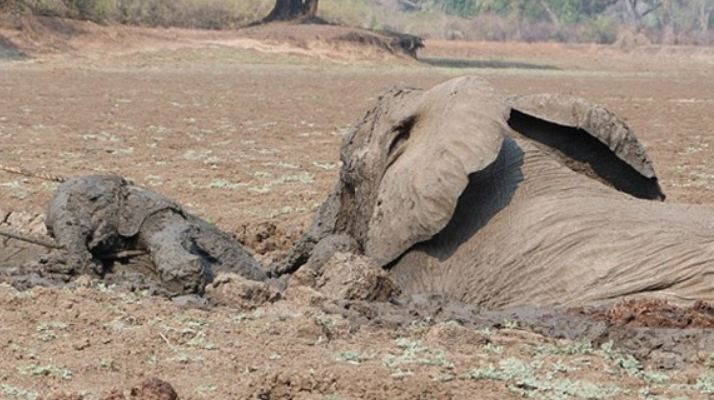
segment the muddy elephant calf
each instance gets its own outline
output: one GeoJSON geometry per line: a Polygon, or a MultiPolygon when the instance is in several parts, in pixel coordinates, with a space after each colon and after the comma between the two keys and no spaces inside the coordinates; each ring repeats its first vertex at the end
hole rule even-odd
{"type": "Polygon", "coordinates": [[[153,271],[163,287],[172,293],[200,293],[218,270],[237,273],[249,279],[262,280],[266,278],[259,263],[237,242],[211,224],[182,210],[180,206],[164,196],[132,184],[119,176],[107,175],[94,175],[71,179],[61,185],[55,193],[50,203],[46,223],[48,231],[62,248],[50,257],[50,264],[66,273],[92,273],[101,276],[108,272],[105,263],[108,257],[124,250],[143,250],[150,256],[153,266],[153,271]]]}

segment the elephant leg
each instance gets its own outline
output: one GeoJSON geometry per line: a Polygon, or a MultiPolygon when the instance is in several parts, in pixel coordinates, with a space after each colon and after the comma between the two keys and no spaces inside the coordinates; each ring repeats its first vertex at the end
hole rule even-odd
{"type": "Polygon", "coordinates": [[[283,275],[290,274],[294,272],[307,262],[318,241],[309,235],[305,235],[294,243],[290,251],[286,257],[271,266],[268,272],[269,277],[277,278],[283,275]]]}
{"type": "MultiPolygon", "coordinates": [[[[328,239],[326,243],[330,242],[329,236],[346,236],[337,233],[337,215],[340,209],[341,204],[340,199],[342,191],[342,187],[339,181],[330,193],[327,199],[322,205],[318,211],[317,215],[309,228],[302,237],[295,242],[288,254],[284,259],[272,265],[268,271],[268,275],[275,278],[295,272],[311,258],[319,243],[328,239]]],[[[357,247],[356,241],[354,246],[357,247]]]]}
{"type": "Polygon", "coordinates": [[[358,245],[355,239],[348,235],[342,234],[337,234],[333,235],[330,235],[319,241],[314,247],[309,258],[303,267],[304,268],[308,268],[316,272],[321,272],[323,266],[334,254],[339,252],[346,253],[357,253],[358,249],[358,245]]]}
{"type": "Polygon", "coordinates": [[[267,279],[267,275],[263,270],[261,265],[242,245],[232,238],[212,225],[200,219],[194,217],[190,219],[194,227],[193,238],[200,250],[205,253],[213,267],[211,272],[228,272],[238,274],[250,280],[263,281],[267,279]]]}
{"type": "Polygon", "coordinates": [[[293,247],[290,254],[282,261],[272,266],[268,276],[275,277],[279,277],[286,274],[290,274],[301,268],[307,268],[319,273],[324,264],[337,252],[352,252],[357,253],[359,248],[358,244],[355,239],[348,235],[344,234],[330,234],[318,240],[306,235],[297,242],[293,247]]]}
{"type": "Polygon", "coordinates": [[[210,267],[204,257],[196,253],[196,246],[192,239],[192,225],[181,215],[173,211],[166,210],[148,217],[144,222],[139,233],[139,245],[148,251],[161,281],[168,290],[178,293],[192,293],[201,292],[205,286],[210,272],[210,267]]]}

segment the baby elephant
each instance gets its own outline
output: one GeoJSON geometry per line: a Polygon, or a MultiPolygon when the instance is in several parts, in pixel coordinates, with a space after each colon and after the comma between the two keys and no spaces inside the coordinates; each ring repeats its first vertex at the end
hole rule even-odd
{"type": "Polygon", "coordinates": [[[165,289],[174,294],[201,293],[206,284],[211,282],[216,271],[233,272],[253,280],[265,280],[266,276],[260,265],[240,244],[208,222],[185,212],[178,204],[159,194],[132,184],[121,177],[113,175],[93,175],[69,179],[57,189],[50,203],[46,223],[49,232],[61,247],[51,258],[51,264],[66,273],[93,273],[101,276],[109,272],[102,262],[119,252],[127,250],[143,250],[150,256],[155,274],[165,289]]]}

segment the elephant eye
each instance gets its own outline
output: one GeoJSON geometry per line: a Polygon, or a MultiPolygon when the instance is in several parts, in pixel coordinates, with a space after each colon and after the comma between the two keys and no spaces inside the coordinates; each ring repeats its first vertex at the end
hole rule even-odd
{"type": "Polygon", "coordinates": [[[409,139],[412,129],[416,121],[416,117],[411,117],[400,122],[393,130],[394,136],[388,150],[388,156],[390,156],[401,147],[401,145],[409,139]]]}

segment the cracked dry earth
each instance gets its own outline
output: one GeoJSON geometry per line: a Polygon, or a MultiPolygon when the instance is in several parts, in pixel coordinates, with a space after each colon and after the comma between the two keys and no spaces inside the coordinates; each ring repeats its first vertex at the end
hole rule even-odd
{"type": "MultiPolygon", "coordinates": [[[[271,55],[223,46],[157,48],[125,54],[96,53],[0,61],[0,163],[65,176],[112,171],[171,197],[241,239],[264,264],[279,258],[302,231],[329,190],[338,169],[338,150],[343,133],[386,88],[393,85],[427,87],[460,74],[483,74],[503,93],[564,92],[600,102],[628,120],[651,154],[669,200],[699,203],[714,202],[711,136],[714,84],[713,55],[701,49],[652,48],[626,53],[595,46],[431,43],[423,57],[505,61],[499,64],[453,63],[470,68],[433,67],[387,60],[349,65],[295,55],[271,55]],[[556,69],[527,68],[528,64],[552,66],[556,69]]],[[[604,310],[484,312],[432,299],[412,300],[401,306],[334,299],[307,286],[294,285],[280,298],[262,305],[240,301],[203,309],[83,279],[73,287],[20,290],[0,285],[0,399],[149,397],[136,386],[155,378],[169,383],[181,399],[365,399],[644,398],[706,398],[714,392],[713,343],[708,325],[688,322],[712,320],[708,306],[683,310],[640,302],[604,310]],[[662,319],[678,321],[679,326],[662,325],[662,319]]],[[[0,172],[0,215],[2,226],[41,236],[44,208],[55,185],[49,182],[0,172]]],[[[10,268],[43,252],[40,248],[5,240],[0,242],[0,268],[10,268]]]]}

